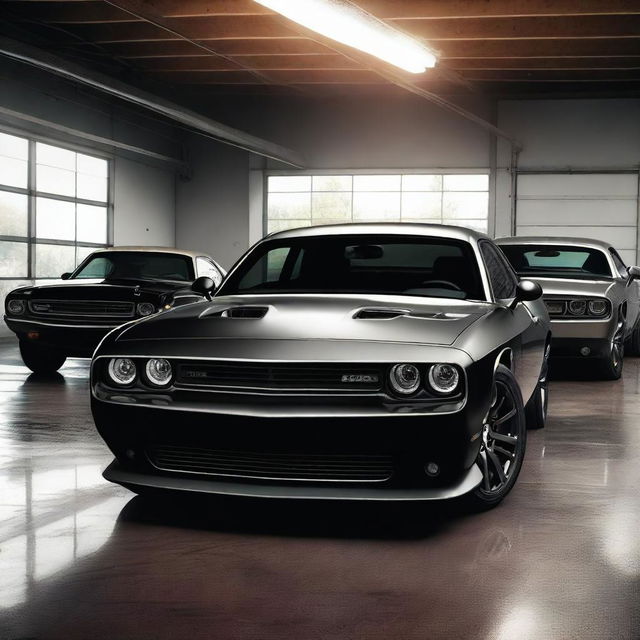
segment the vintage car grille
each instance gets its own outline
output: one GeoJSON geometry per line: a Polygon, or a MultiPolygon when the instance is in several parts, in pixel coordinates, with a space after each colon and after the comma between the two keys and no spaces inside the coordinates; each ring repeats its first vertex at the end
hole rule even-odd
{"type": "Polygon", "coordinates": [[[381,482],[389,479],[393,473],[393,459],[391,455],[274,453],[222,450],[157,444],[148,446],[146,454],[149,460],[156,468],[166,471],[246,478],[303,481],[365,482],[381,482]]]}
{"type": "Polygon", "coordinates": [[[125,320],[134,317],[134,303],[130,302],[110,301],[61,300],[31,300],[28,307],[33,315],[61,318],[83,318],[120,319],[125,320]]]}
{"type": "Polygon", "coordinates": [[[343,363],[326,365],[319,363],[270,363],[218,361],[214,362],[181,363],[178,367],[176,383],[182,385],[227,388],[240,388],[284,390],[301,390],[366,391],[375,392],[381,389],[382,385],[384,369],[383,365],[371,364],[362,365],[343,363]]]}

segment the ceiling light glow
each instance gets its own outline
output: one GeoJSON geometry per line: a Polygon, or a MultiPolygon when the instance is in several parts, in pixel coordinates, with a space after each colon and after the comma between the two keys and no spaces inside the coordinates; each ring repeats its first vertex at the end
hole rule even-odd
{"type": "Polygon", "coordinates": [[[254,0],[260,4],[315,32],[346,45],[353,47],[412,73],[422,73],[428,68],[434,67],[437,61],[436,55],[423,44],[344,0],[254,0]]]}

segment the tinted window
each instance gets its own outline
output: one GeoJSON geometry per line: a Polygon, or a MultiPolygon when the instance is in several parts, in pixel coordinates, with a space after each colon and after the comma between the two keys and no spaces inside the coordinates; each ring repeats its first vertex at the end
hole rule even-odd
{"type": "Polygon", "coordinates": [[[503,299],[512,298],[515,296],[517,281],[515,276],[500,254],[498,249],[488,242],[484,241],[480,245],[481,250],[485,263],[493,292],[496,299],[503,299]]]}
{"type": "Polygon", "coordinates": [[[186,281],[194,280],[191,258],[177,254],[146,252],[110,252],[106,254],[95,254],[87,259],[72,276],[72,278],[140,279],[186,281]]]}
{"type": "Polygon", "coordinates": [[[198,278],[203,276],[211,278],[214,282],[216,287],[218,287],[222,280],[222,275],[215,265],[208,259],[201,257],[196,257],[196,264],[198,278]]]}
{"type": "Polygon", "coordinates": [[[221,295],[241,293],[290,292],[396,294],[467,299],[485,299],[477,263],[470,245],[465,242],[436,238],[423,238],[396,236],[345,236],[314,237],[267,241],[257,246],[230,276],[220,290],[221,295]]]}
{"type": "Polygon", "coordinates": [[[516,272],[522,276],[531,275],[546,276],[557,278],[574,278],[599,276],[606,277],[613,276],[605,253],[598,249],[583,247],[552,245],[528,245],[502,245],[501,248],[516,272]]]}

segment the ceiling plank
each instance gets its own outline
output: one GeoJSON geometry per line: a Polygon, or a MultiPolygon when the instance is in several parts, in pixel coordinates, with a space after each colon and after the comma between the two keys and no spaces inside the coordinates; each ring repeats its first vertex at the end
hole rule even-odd
{"type": "Polygon", "coordinates": [[[91,0],[86,0],[82,2],[74,1],[54,2],[29,2],[13,0],[3,0],[3,9],[19,18],[35,19],[51,24],[100,24],[107,23],[114,24],[138,21],[130,14],[101,1],[91,0]]]}
{"type": "Polygon", "coordinates": [[[471,70],[464,72],[465,76],[474,81],[515,81],[538,82],[544,81],[563,82],[580,82],[629,81],[640,82],[640,69],[583,69],[567,71],[562,69],[522,70],[471,70]]]}
{"type": "Polygon", "coordinates": [[[532,70],[557,69],[568,70],[593,69],[640,69],[640,56],[633,57],[613,57],[605,58],[601,57],[555,58],[465,58],[452,59],[448,60],[448,66],[458,71],[464,71],[478,69],[504,70],[509,69],[532,70]]]}
{"type": "MultiPolygon", "coordinates": [[[[271,71],[269,75],[276,82],[283,85],[300,84],[387,84],[376,74],[367,70],[312,70],[281,70],[271,71]]],[[[256,80],[248,71],[185,71],[177,73],[158,71],[153,73],[156,77],[160,77],[177,84],[215,84],[219,83],[226,84],[256,84],[256,80]]]]}

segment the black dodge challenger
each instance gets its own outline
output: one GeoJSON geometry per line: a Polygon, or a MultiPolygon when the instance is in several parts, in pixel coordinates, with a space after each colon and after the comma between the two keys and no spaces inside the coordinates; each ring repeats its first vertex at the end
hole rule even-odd
{"type": "Polygon", "coordinates": [[[63,365],[67,357],[91,357],[100,340],[112,329],[134,319],[143,317],[190,302],[202,300],[202,295],[191,290],[191,285],[198,276],[207,276],[219,285],[226,272],[209,256],[167,248],[119,247],[98,250],[87,257],[74,272],[63,274],[59,283],[21,287],[10,292],[5,299],[5,323],[18,336],[21,355],[26,366],[36,373],[54,372],[63,365]]]}
{"type": "MultiPolygon", "coordinates": [[[[238,262],[211,299],[127,324],[109,334],[94,354],[91,376],[92,411],[98,429],[116,457],[104,477],[139,492],[159,489],[263,497],[389,500],[433,500],[464,496],[478,508],[498,504],[514,485],[525,455],[526,426],[543,427],[546,411],[546,356],[550,339],[549,319],[538,284],[518,279],[501,252],[487,236],[462,228],[414,224],[358,224],[309,228],[275,233],[256,244],[238,262]]],[[[214,289],[211,280],[199,279],[193,287],[200,292],[214,289]]]]}

